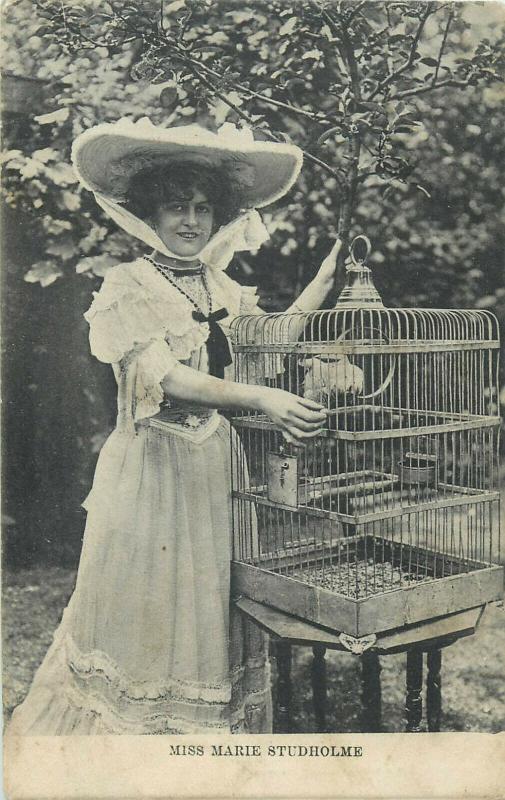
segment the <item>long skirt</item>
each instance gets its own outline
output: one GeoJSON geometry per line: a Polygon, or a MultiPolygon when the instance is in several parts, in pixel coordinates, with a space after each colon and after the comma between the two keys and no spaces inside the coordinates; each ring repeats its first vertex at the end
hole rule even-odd
{"type": "Polygon", "coordinates": [[[200,445],[158,427],[140,426],[136,434],[114,431],[101,450],[91,493],[84,504],[88,514],[76,586],[47,655],[38,670],[26,699],[15,711],[8,732],[13,735],[256,733],[271,731],[271,703],[267,637],[230,605],[231,508],[230,481],[230,446],[239,447],[238,438],[230,439],[230,426],[223,418],[217,430],[200,445]]]}

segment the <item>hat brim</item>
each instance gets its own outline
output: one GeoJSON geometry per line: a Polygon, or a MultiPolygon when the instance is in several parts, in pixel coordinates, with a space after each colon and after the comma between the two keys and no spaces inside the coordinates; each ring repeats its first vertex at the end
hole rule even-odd
{"type": "Polygon", "coordinates": [[[123,201],[131,176],[144,167],[154,166],[176,160],[188,161],[225,168],[239,188],[243,208],[257,208],[270,204],[284,195],[294,183],[302,167],[302,152],[297,146],[266,142],[246,141],[244,136],[215,134],[196,125],[164,129],[150,125],[146,136],[145,126],[129,122],[123,133],[118,123],[95,126],[75,139],[72,155],[73,164],[81,183],[87,188],[117,202],[123,201]]]}

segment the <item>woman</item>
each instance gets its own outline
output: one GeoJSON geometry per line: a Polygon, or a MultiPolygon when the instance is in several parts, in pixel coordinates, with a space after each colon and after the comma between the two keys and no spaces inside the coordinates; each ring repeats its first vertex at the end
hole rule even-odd
{"type": "MultiPolygon", "coordinates": [[[[256,209],[288,192],[301,167],[301,153],[293,146],[254,142],[250,134],[225,125],[217,135],[196,126],[160,130],[146,120],[98,126],[77,138],[73,152],[74,165],[82,183],[117,223],[152,248],[151,255],[110,268],[87,314],[92,353],[113,366],[118,385],[118,424],[101,451],[91,492],[84,504],[88,515],[76,587],[51,646],[23,704],[14,713],[10,733],[40,735],[129,733],[270,732],[271,706],[266,638],[229,605],[229,564],[231,549],[230,428],[217,408],[256,409],[269,416],[289,442],[298,444],[318,433],[326,418],[321,404],[277,389],[232,383],[227,332],[230,319],[238,314],[259,314],[255,291],[231,280],[223,270],[236,250],[256,249],[267,237],[256,209]]],[[[296,303],[299,310],[319,307],[332,283],[338,244],[296,303]]]]}

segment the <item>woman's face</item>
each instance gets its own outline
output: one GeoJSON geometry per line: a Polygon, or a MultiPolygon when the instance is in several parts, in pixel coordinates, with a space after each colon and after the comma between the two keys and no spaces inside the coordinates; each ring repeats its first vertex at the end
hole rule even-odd
{"type": "Polygon", "coordinates": [[[170,251],[179,256],[196,256],[208,241],[213,231],[214,213],[212,205],[208,202],[207,197],[199,190],[195,188],[192,199],[186,200],[176,200],[160,207],[157,211],[153,221],[153,226],[162,241],[170,251]]]}

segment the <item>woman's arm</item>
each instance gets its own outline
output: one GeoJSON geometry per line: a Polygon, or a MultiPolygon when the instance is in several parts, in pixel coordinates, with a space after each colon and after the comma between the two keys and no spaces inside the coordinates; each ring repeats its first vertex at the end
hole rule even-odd
{"type": "Polygon", "coordinates": [[[342,245],[341,239],[337,239],[333,247],[328,255],[323,261],[318,272],[314,278],[302,292],[294,303],[288,308],[287,312],[308,311],[319,309],[333,286],[336,261],[342,245]]]}
{"type": "Polygon", "coordinates": [[[209,407],[220,408],[250,409],[267,415],[282,432],[287,442],[294,444],[301,444],[303,440],[317,436],[326,420],[326,414],[322,405],[312,400],[297,396],[284,390],[262,386],[255,386],[227,381],[205,374],[183,364],[176,364],[165,377],[162,383],[162,388],[170,398],[198,403],[209,407]]]}

